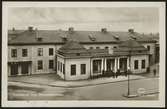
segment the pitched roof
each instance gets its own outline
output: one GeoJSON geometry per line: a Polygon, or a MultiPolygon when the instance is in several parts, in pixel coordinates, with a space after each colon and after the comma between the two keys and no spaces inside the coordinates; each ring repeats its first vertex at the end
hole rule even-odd
{"type": "Polygon", "coordinates": [[[114,50],[114,54],[129,54],[129,52],[132,52],[134,54],[144,54],[142,53],[147,54],[147,50],[148,51],[145,47],[135,40],[129,39],[131,40],[124,41],[120,44],[119,44],[118,48],[115,48],[114,50]]]}
{"type": "Polygon", "coordinates": [[[60,54],[66,56],[90,56],[89,51],[88,53],[87,49],[84,48],[83,45],[79,44],[79,42],[72,40],[68,41],[58,50],[59,55],[60,54]]]}
{"type": "Polygon", "coordinates": [[[68,41],[66,41],[68,42],[59,49],[60,50],[85,50],[84,46],[80,44],[79,43],[79,42],[72,40],[68,41]]]}
{"type": "Polygon", "coordinates": [[[89,56],[89,57],[96,56],[100,56],[105,54],[109,54],[108,50],[106,49],[89,49],[83,48],[85,47],[78,42],[79,41],[69,40],[71,41],[67,41],[66,44],[63,45],[58,51],[58,53],[66,57],[74,57],[89,56]]]}
{"type": "MultiPolygon", "coordinates": [[[[72,39],[80,42],[81,43],[120,43],[120,41],[124,41],[133,38],[130,36],[136,37],[136,40],[139,41],[156,42],[150,37],[146,37],[148,36],[139,33],[133,32],[135,33],[131,34],[128,32],[113,32],[109,31],[105,33],[104,33],[100,31],[75,31],[71,33],[69,31],[57,30],[38,30],[37,33],[38,33],[37,35],[42,38],[42,41],[38,42],[40,41],[36,40],[36,32],[34,29],[33,31],[25,30],[26,31],[21,31],[17,33],[17,37],[16,37],[8,42],[10,44],[46,44],[51,43],[55,44],[64,43],[64,42],[62,39],[62,37],[66,37],[68,39],[72,39]]],[[[9,31],[8,37],[12,37],[11,31],[10,33],[9,31]]]]}

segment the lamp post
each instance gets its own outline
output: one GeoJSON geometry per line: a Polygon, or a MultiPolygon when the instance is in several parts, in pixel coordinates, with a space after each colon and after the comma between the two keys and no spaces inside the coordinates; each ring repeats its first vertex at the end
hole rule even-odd
{"type": "Polygon", "coordinates": [[[131,95],[130,94],[130,75],[131,63],[130,65],[131,57],[131,49],[129,52],[129,62],[128,73],[127,71],[128,75],[128,91],[127,96],[131,95]]]}
{"type": "Polygon", "coordinates": [[[135,94],[131,95],[133,94],[130,94],[130,76],[131,70],[130,72],[131,66],[131,62],[130,64],[131,58],[131,50],[129,50],[129,64],[127,72],[128,78],[128,91],[126,95],[125,93],[124,97],[130,98],[133,97],[137,97],[137,95],[135,94]]]}

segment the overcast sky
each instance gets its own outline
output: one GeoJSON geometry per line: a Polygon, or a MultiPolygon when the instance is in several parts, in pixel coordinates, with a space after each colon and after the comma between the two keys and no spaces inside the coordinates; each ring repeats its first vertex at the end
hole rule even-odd
{"type": "Polygon", "coordinates": [[[8,27],[10,30],[13,26],[17,29],[27,29],[28,26],[33,26],[38,28],[39,29],[60,29],[67,30],[69,26],[70,27],[74,27],[75,30],[95,30],[97,31],[104,27],[111,31],[126,31],[130,28],[133,28],[135,31],[140,32],[148,33],[153,32],[153,33],[158,32],[159,21],[159,17],[158,8],[105,8],[93,8],[95,7],[90,8],[86,7],[86,8],[38,8],[34,8],[27,7],[29,8],[9,8],[8,17],[8,27]]]}

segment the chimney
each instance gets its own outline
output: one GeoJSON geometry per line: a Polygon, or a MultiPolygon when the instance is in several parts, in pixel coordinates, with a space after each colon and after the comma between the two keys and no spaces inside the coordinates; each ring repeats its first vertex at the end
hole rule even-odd
{"type": "MultiPolygon", "coordinates": [[[[35,32],[35,33],[37,41],[42,41],[42,37],[40,37],[38,33],[38,29],[36,27],[35,32]]],[[[31,31],[32,31],[32,30],[31,29],[31,31]]]]}
{"type": "Polygon", "coordinates": [[[132,34],[134,33],[134,29],[129,29],[128,32],[132,34]]]}
{"type": "Polygon", "coordinates": [[[107,32],[107,28],[102,28],[101,31],[102,33],[106,33],[107,32]]]}
{"type": "Polygon", "coordinates": [[[73,27],[69,27],[69,30],[67,30],[71,33],[74,32],[74,28],[73,27]]]}
{"type": "Polygon", "coordinates": [[[28,29],[29,31],[33,31],[33,27],[31,26],[29,26],[28,29]]]}
{"type": "Polygon", "coordinates": [[[15,28],[13,26],[12,31],[15,31],[15,28]]]}

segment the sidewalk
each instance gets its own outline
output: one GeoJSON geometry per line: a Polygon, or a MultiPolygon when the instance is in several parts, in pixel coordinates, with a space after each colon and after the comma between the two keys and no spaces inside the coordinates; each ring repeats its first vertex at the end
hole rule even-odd
{"type": "MultiPolygon", "coordinates": [[[[128,80],[128,77],[123,76],[119,76],[116,78],[109,77],[94,79],[83,80],[77,81],[68,81],[60,80],[52,81],[54,80],[46,81],[45,82],[46,78],[42,81],[37,78],[35,78],[37,79],[33,81],[29,80],[31,81],[17,80],[17,79],[15,80],[13,79],[8,82],[11,84],[20,84],[18,83],[22,84],[22,83],[38,85],[42,85],[54,87],[59,87],[70,88],[79,87],[90,86],[104,84],[117,82],[126,81],[128,80]]],[[[146,77],[145,77],[138,75],[130,75],[130,80],[144,79],[145,78],[146,80],[146,77]]]]}
{"type": "MultiPolygon", "coordinates": [[[[81,87],[90,86],[104,84],[117,82],[126,81],[128,80],[128,78],[124,76],[119,76],[116,78],[111,78],[113,77],[105,78],[101,78],[88,80],[76,81],[59,81],[51,83],[50,85],[60,87],[81,87]]],[[[145,77],[133,75],[131,75],[130,78],[130,80],[144,79],[145,77]]]]}

